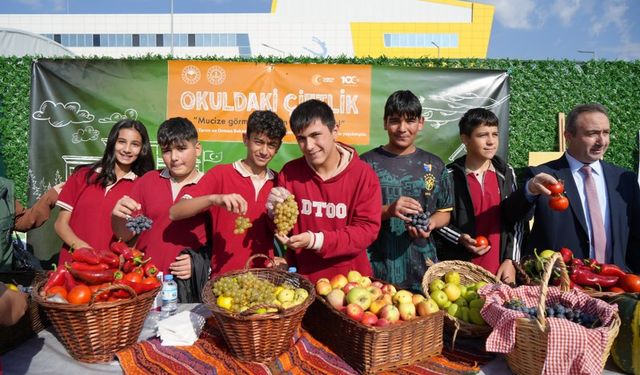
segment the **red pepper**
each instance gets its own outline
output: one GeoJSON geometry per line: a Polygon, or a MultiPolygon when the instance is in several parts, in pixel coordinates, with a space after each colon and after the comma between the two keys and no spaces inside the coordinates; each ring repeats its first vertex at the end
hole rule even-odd
{"type": "Polygon", "coordinates": [[[598,266],[597,265],[595,270],[597,274],[601,275],[612,276],[618,276],[616,277],[622,278],[625,274],[626,276],[626,272],[619,268],[617,265],[613,264],[602,264],[598,266]]]}
{"type": "Polygon", "coordinates": [[[58,286],[63,286],[65,282],[65,278],[63,272],[63,270],[67,271],[64,267],[56,268],[56,266],[54,263],[54,270],[49,273],[48,279],[43,288],[43,292],[46,294],[51,287],[58,286]]]}
{"type": "Polygon", "coordinates": [[[131,249],[124,242],[120,241],[116,242],[111,245],[111,249],[115,254],[122,255],[126,261],[133,258],[133,254],[131,249]]]}
{"type": "Polygon", "coordinates": [[[97,271],[85,270],[77,270],[70,268],[70,272],[75,278],[85,282],[89,285],[93,285],[111,282],[114,280],[114,274],[117,270],[111,269],[97,271]]]}
{"type": "Polygon", "coordinates": [[[572,270],[571,278],[572,281],[581,286],[595,286],[603,288],[608,288],[615,285],[619,278],[616,276],[611,276],[599,275],[594,273],[589,270],[581,268],[576,268],[572,270]]]}
{"type": "Polygon", "coordinates": [[[115,280],[113,281],[122,279],[124,276],[124,272],[123,272],[120,270],[116,270],[113,275],[113,279],[115,280]]]}
{"type": "Polygon", "coordinates": [[[103,263],[109,266],[109,268],[119,268],[120,266],[120,259],[118,255],[117,255],[113,252],[109,250],[103,250],[97,250],[96,252],[99,258],[101,263],[103,263]]]}
{"type": "Polygon", "coordinates": [[[95,265],[100,263],[100,259],[94,250],[90,248],[78,248],[72,250],[72,260],[86,263],[95,265]]]}
{"type": "Polygon", "coordinates": [[[570,262],[570,266],[573,267],[579,266],[583,266],[585,265],[582,259],[577,258],[573,258],[570,262]]]}
{"type": "Polygon", "coordinates": [[[598,266],[600,265],[595,259],[591,258],[588,258],[583,260],[584,265],[586,265],[592,268],[593,269],[598,266]]]}
{"type": "MultiPolygon", "coordinates": [[[[102,263],[96,264],[90,264],[82,262],[74,261],[70,264],[70,267],[76,270],[81,271],[97,271],[106,270],[110,268],[107,264],[102,263]]],[[[68,263],[67,266],[69,266],[68,263]]]]}
{"type": "Polygon", "coordinates": [[[122,269],[122,270],[124,273],[128,273],[132,271],[135,267],[135,264],[133,259],[127,259],[124,263],[122,269]]]}
{"type": "Polygon", "coordinates": [[[571,250],[563,247],[559,251],[561,254],[563,261],[565,264],[569,264],[573,258],[573,254],[571,250]]]}
{"type": "Polygon", "coordinates": [[[65,285],[68,291],[69,291],[79,284],[78,283],[74,278],[72,274],[65,268],[64,267],[62,272],[63,272],[65,280],[65,285]]]}
{"type": "Polygon", "coordinates": [[[145,284],[137,282],[133,282],[128,280],[119,280],[115,283],[126,285],[132,288],[138,295],[147,292],[156,288],[159,286],[159,282],[158,284],[145,284]]]}
{"type": "Polygon", "coordinates": [[[144,272],[146,276],[151,277],[151,276],[155,277],[157,275],[158,271],[157,267],[152,263],[151,262],[147,262],[143,267],[144,272]]]}

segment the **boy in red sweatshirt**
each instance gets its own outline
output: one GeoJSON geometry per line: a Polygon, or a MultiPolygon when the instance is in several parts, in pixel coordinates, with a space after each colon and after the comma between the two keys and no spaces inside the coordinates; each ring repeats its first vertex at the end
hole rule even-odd
{"type": "Polygon", "coordinates": [[[367,247],[376,239],[381,224],[381,190],[377,176],[371,167],[359,158],[357,153],[352,147],[336,141],[339,126],[336,122],[332,109],[324,102],[317,100],[310,100],[299,105],[291,114],[289,123],[304,156],[287,163],[278,175],[278,187],[273,190],[268,204],[282,199],[287,194],[282,188],[294,195],[299,208],[299,215],[290,237],[276,234],[277,238],[287,247],[286,257],[289,264],[297,267],[299,273],[305,275],[313,282],[323,277],[331,277],[339,272],[346,275],[349,270],[356,270],[365,275],[372,275],[372,270],[366,252],[367,247]]]}

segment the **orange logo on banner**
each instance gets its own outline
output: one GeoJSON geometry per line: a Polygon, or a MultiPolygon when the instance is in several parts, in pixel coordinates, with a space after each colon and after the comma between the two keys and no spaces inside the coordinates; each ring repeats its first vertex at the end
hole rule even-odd
{"type": "Polygon", "coordinates": [[[319,99],[329,104],[333,110],[339,127],[339,140],[348,144],[359,145],[369,145],[371,67],[367,65],[355,65],[265,64],[207,61],[169,61],[167,111],[169,117],[188,117],[197,128],[200,140],[215,141],[240,142],[245,131],[247,118],[255,110],[273,110],[284,120],[288,130],[284,142],[295,143],[295,139],[288,126],[288,120],[292,111],[299,103],[311,99],[319,99]]]}

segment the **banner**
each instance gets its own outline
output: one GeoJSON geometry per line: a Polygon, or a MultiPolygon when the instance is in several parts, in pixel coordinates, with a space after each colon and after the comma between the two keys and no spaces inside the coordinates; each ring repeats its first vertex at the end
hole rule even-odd
{"type": "MultiPolygon", "coordinates": [[[[438,155],[447,163],[464,154],[465,150],[459,139],[458,121],[469,108],[482,107],[492,110],[500,119],[500,147],[498,153],[504,157],[507,153],[509,100],[508,75],[505,71],[428,69],[362,65],[279,64],[179,60],[44,60],[34,61],[32,72],[29,163],[30,202],[34,201],[50,187],[67,179],[76,166],[94,162],[101,157],[109,130],[119,119],[130,118],[143,122],[149,130],[157,168],[164,167],[155,139],[158,126],[167,118],[177,116],[189,118],[198,130],[204,150],[196,166],[203,172],[220,163],[229,163],[247,156],[242,137],[249,114],[255,109],[275,111],[288,125],[290,113],[299,103],[314,98],[327,102],[335,112],[339,128],[339,140],[352,145],[361,153],[388,142],[383,126],[384,102],[392,92],[402,89],[412,90],[421,100],[425,125],[417,140],[418,146],[438,155]]],[[[29,234],[28,241],[40,259],[49,260],[58,253],[61,241],[54,235],[52,218],[45,226],[29,234]]],[[[285,162],[302,155],[289,128],[284,143],[269,167],[278,171],[285,162]]]]}

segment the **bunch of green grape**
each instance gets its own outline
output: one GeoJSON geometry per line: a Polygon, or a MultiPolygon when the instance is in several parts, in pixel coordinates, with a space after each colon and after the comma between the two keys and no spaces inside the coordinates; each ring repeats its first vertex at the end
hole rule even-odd
{"type": "Polygon", "coordinates": [[[236,234],[240,234],[244,233],[247,229],[252,227],[252,223],[250,221],[248,217],[240,216],[238,216],[235,220],[235,227],[233,233],[236,234]]]}
{"type": "Polygon", "coordinates": [[[230,310],[234,312],[241,312],[255,305],[262,304],[272,304],[276,298],[276,291],[277,287],[270,281],[258,278],[253,274],[248,272],[232,277],[222,277],[213,284],[213,292],[216,297],[223,295],[232,298],[230,310]]]}
{"type": "Polygon", "coordinates": [[[277,229],[277,233],[283,235],[287,235],[295,225],[299,213],[298,208],[297,202],[295,200],[293,195],[289,195],[284,201],[277,204],[274,209],[274,223],[277,229]]]}

